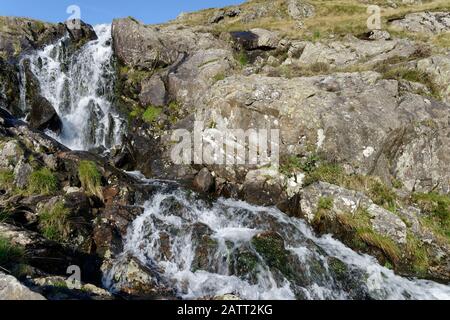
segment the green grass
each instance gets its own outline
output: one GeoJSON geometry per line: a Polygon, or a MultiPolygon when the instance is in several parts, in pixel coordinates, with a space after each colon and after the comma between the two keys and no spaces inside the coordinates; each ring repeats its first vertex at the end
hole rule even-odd
{"type": "Polygon", "coordinates": [[[395,192],[384,184],[378,181],[374,181],[371,185],[368,191],[368,195],[372,200],[376,204],[390,210],[391,211],[395,212],[397,204],[396,205],[397,197],[395,192]]]}
{"type": "Polygon", "coordinates": [[[411,261],[412,266],[414,271],[419,275],[424,275],[427,273],[430,264],[429,257],[425,244],[420,241],[416,236],[409,232],[408,231],[407,238],[407,242],[406,251],[407,255],[411,261]]]}
{"type": "Polygon", "coordinates": [[[364,243],[365,245],[377,248],[384,253],[384,254],[389,261],[395,265],[400,261],[401,255],[401,250],[397,244],[390,238],[382,235],[374,231],[372,226],[370,217],[367,211],[363,209],[358,209],[355,214],[346,214],[338,216],[338,222],[347,229],[354,232],[355,239],[352,239],[357,243],[364,243]]]}
{"type": "Polygon", "coordinates": [[[423,217],[421,217],[422,224],[433,231],[434,233],[439,235],[443,237],[446,242],[450,244],[450,195],[443,195],[433,192],[431,193],[417,193],[412,196],[412,202],[418,206],[426,215],[423,217]]]}
{"type": "Polygon", "coordinates": [[[333,207],[334,203],[334,199],[330,197],[321,197],[319,200],[318,205],[318,209],[321,210],[331,210],[333,207]]]}
{"type": "Polygon", "coordinates": [[[60,201],[50,207],[44,207],[39,213],[39,228],[44,236],[48,239],[59,242],[63,242],[68,240],[71,232],[71,227],[69,218],[70,212],[67,208],[65,208],[64,202],[60,201]]]}
{"type": "Polygon", "coordinates": [[[102,199],[102,185],[101,180],[102,176],[98,170],[97,165],[92,161],[80,161],[78,169],[78,175],[81,185],[88,194],[94,195],[102,199]]]}
{"type": "Polygon", "coordinates": [[[19,264],[23,261],[25,256],[25,252],[23,248],[13,245],[9,240],[5,238],[0,236],[0,265],[4,268],[9,268],[11,264],[19,264]]]}
{"type": "Polygon", "coordinates": [[[236,59],[241,66],[245,66],[249,64],[249,58],[245,50],[242,50],[237,54],[236,59]]]}
{"type": "Polygon", "coordinates": [[[10,189],[13,187],[14,179],[14,175],[13,171],[9,170],[1,169],[0,172],[0,189],[10,189]]]}
{"type": "Polygon", "coordinates": [[[55,175],[47,168],[43,168],[36,171],[31,174],[29,178],[27,192],[30,194],[35,194],[48,195],[52,194],[56,192],[58,187],[58,181],[55,175]]]}
{"type": "Polygon", "coordinates": [[[155,122],[162,112],[162,109],[158,107],[150,106],[149,106],[144,112],[142,115],[142,119],[146,122],[150,124],[154,122],[155,122]]]}

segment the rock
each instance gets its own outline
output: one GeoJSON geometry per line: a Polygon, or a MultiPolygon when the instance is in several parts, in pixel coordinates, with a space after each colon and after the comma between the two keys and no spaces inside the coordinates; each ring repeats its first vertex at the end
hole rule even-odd
{"type": "Polygon", "coordinates": [[[207,168],[203,168],[196,176],[194,180],[193,185],[196,190],[200,192],[206,193],[211,191],[214,187],[214,178],[207,168]]]}
{"type": "MultiPolygon", "coordinates": [[[[302,50],[298,59],[292,59],[292,63],[296,63],[302,65],[308,65],[316,63],[324,63],[330,66],[337,67],[349,66],[358,63],[362,63],[368,65],[372,65],[375,63],[396,57],[409,57],[414,55],[419,49],[419,45],[408,40],[404,39],[396,39],[391,41],[379,40],[367,41],[358,39],[354,37],[350,37],[344,41],[316,42],[317,43],[308,42],[294,43],[293,45],[298,48],[297,51],[302,50]]],[[[374,36],[387,36],[387,34],[381,34],[377,31],[374,36]]]]}
{"type": "Polygon", "coordinates": [[[392,26],[398,29],[410,32],[432,34],[437,34],[449,31],[450,29],[450,12],[419,12],[415,13],[407,14],[404,18],[395,20],[391,22],[392,26]]]}
{"type": "Polygon", "coordinates": [[[218,250],[219,243],[216,240],[212,238],[213,231],[206,225],[201,223],[195,223],[192,227],[192,245],[195,247],[195,251],[191,267],[191,271],[194,272],[201,270],[213,273],[219,272],[218,260],[214,259],[218,250]]]}
{"type": "Polygon", "coordinates": [[[309,4],[302,0],[287,0],[287,11],[289,16],[293,19],[297,20],[307,18],[314,16],[315,12],[315,7],[310,4],[309,4]]]}
{"type": "Polygon", "coordinates": [[[0,144],[0,167],[3,168],[8,168],[12,167],[15,168],[15,167],[18,163],[21,157],[23,156],[24,152],[20,145],[19,144],[16,140],[10,140],[0,144]]]}
{"type": "Polygon", "coordinates": [[[394,239],[395,243],[402,244],[406,244],[407,228],[404,222],[398,217],[391,212],[384,209],[372,203],[367,210],[372,218],[372,223],[374,231],[382,235],[394,239]]]}
{"type": "Polygon", "coordinates": [[[144,80],[141,84],[142,88],[139,96],[139,100],[142,106],[146,107],[150,105],[155,106],[164,106],[167,101],[167,95],[165,85],[163,81],[160,76],[156,75],[147,80],[144,80]]]}
{"type": "Polygon", "coordinates": [[[17,279],[13,277],[0,272],[0,300],[4,300],[8,301],[15,300],[47,300],[43,296],[39,294],[32,291],[20,283],[17,279]]]}
{"type": "Polygon", "coordinates": [[[369,32],[368,37],[369,40],[390,40],[391,38],[391,36],[389,32],[384,30],[373,30],[369,32]]]}
{"type": "Polygon", "coordinates": [[[32,172],[33,172],[33,168],[27,163],[26,163],[21,160],[16,166],[14,169],[14,184],[20,189],[24,189],[28,184],[29,177],[32,172]]]}
{"type": "Polygon", "coordinates": [[[260,28],[255,28],[248,31],[231,32],[231,36],[239,49],[252,50],[262,49],[263,50],[271,50],[277,48],[281,38],[279,37],[278,33],[264,29],[260,28]]]}
{"type": "Polygon", "coordinates": [[[34,278],[28,281],[29,285],[37,292],[38,292],[44,296],[49,300],[55,301],[62,300],[112,300],[113,296],[108,291],[91,284],[79,283],[77,287],[72,288],[68,286],[73,284],[68,283],[67,278],[55,276],[46,277],[34,278]]]}
{"type": "Polygon", "coordinates": [[[70,25],[67,21],[65,24],[71,38],[78,48],[79,47],[80,47],[89,41],[98,39],[97,38],[97,36],[92,26],[83,22],[84,21],[78,20],[74,20],[70,21],[70,25]],[[72,28],[73,25],[78,25],[81,27],[79,28],[72,28]]]}
{"type": "Polygon", "coordinates": [[[417,61],[417,69],[430,75],[435,82],[438,86],[440,90],[443,101],[450,103],[450,85],[449,87],[450,79],[450,55],[437,55],[417,61]]]}
{"type": "Polygon", "coordinates": [[[407,228],[405,224],[398,216],[387,210],[373,203],[371,199],[359,192],[349,190],[322,182],[319,182],[304,189],[301,193],[301,215],[312,223],[315,218],[319,210],[318,205],[321,199],[326,198],[332,199],[332,206],[327,213],[331,220],[336,220],[336,216],[345,215],[356,215],[357,211],[362,209],[367,211],[371,218],[369,227],[373,228],[375,232],[383,236],[391,238],[396,244],[401,245],[406,244],[407,228]]]}
{"type": "Polygon", "coordinates": [[[136,259],[132,257],[128,257],[123,259],[120,263],[114,265],[111,271],[113,276],[111,287],[116,293],[133,297],[158,299],[171,296],[174,294],[170,290],[163,286],[161,282],[158,279],[157,273],[141,263],[136,259]]]}
{"type": "Polygon", "coordinates": [[[31,107],[31,112],[29,116],[29,122],[31,127],[35,129],[43,131],[48,129],[58,134],[62,129],[62,123],[58,115],[53,107],[50,102],[46,99],[42,97],[38,97],[33,99],[33,103],[31,107]]]}
{"type": "MultiPolygon", "coordinates": [[[[197,120],[206,123],[216,122],[218,130],[224,131],[230,128],[264,128],[279,129],[280,138],[283,142],[280,146],[280,158],[294,154],[304,154],[310,148],[323,153],[326,159],[348,168],[350,172],[365,174],[371,173],[380,177],[387,183],[393,178],[401,180],[407,190],[431,191],[434,185],[444,194],[450,190],[447,154],[450,154],[448,139],[448,127],[444,119],[448,118],[450,110],[446,104],[414,94],[399,92],[398,81],[381,79],[381,75],[374,72],[338,73],[323,76],[305,77],[289,79],[267,77],[259,75],[230,77],[218,87],[212,87],[197,105],[197,120]],[[425,148],[425,143],[433,144],[433,149],[425,148]],[[431,118],[436,124],[433,129],[429,125],[431,118]],[[432,137],[432,132],[440,136],[438,140],[432,137]],[[425,157],[436,159],[432,163],[425,157]]],[[[255,168],[247,165],[242,172],[234,171],[234,176],[239,178],[237,183],[244,183],[246,174],[255,168]]],[[[222,171],[214,169],[218,177],[229,179],[222,171]]]]}
{"type": "Polygon", "coordinates": [[[227,10],[221,9],[218,10],[214,12],[212,16],[209,18],[208,23],[213,24],[215,24],[223,20],[227,17],[234,17],[238,16],[241,12],[241,10],[239,8],[235,7],[236,8],[231,8],[227,10]]]}
{"type": "Polygon", "coordinates": [[[252,49],[264,49],[266,48],[273,49],[277,48],[281,38],[278,34],[278,33],[264,29],[260,28],[254,28],[256,29],[251,29],[250,32],[251,32],[257,36],[257,41],[255,45],[252,49]]]}

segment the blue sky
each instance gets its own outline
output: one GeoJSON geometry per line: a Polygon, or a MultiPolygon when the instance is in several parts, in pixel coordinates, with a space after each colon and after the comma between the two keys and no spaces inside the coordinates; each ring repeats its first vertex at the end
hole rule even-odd
{"type": "Polygon", "coordinates": [[[15,16],[28,17],[50,22],[59,22],[64,21],[71,15],[65,12],[70,5],[77,5],[81,10],[81,17],[83,21],[92,24],[104,23],[111,22],[113,18],[121,17],[132,16],[146,23],[158,23],[173,19],[181,12],[195,11],[200,9],[223,6],[242,3],[245,0],[77,0],[0,0],[0,16],[15,16]]]}

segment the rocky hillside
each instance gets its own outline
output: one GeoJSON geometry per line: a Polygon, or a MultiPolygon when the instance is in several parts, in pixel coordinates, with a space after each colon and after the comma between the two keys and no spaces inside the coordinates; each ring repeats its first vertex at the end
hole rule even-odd
{"type": "MultiPolygon", "coordinates": [[[[429,279],[446,284],[450,281],[450,7],[448,1],[381,1],[382,30],[368,31],[367,26],[367,1],[278,0],[274,1],[252,0],[237,6],[183,14],[173,21],[160,25],[146,25],[132,18],[114,20],[112,24],[112,43],[116,68],[114,102],[118,112],[127,123],[122,142],[107,153],[71,151],[40,131],[50,130],[57,134],[61,129],[61,116],[39,90],[39,84],[24,56],[69,35],[63,46],[69,55],[97,36],[90,25],[82,24],[82,29],[75,32],[63,24],[54,25],[21,18],[0,18],[0,167],[0,266],[4,272],[11,273],[32,289],[49,298],[77,298],[112,299],[111,294],[102,289],[102,275],[112,256],[120,254],[129,225],[143,210],[139,205],[156,190],[121,171],[141,171],[146,177],[179,181],[206,196],[242,199],[253,204],[277,207],[289,216],[304,219],[320,234],[331,234],[354,250],[375,256],[381,264],[403,276],[429,279]],[[280,166],[174,165],[171,159],[173,129],[194,130],[194,121],[203,121],[207,129],[268,128],[280,130],[280,166]],[[66,275],[67,262],[85,267],[83,282],[92,284],[75,291],[61,286],[61,277],[66,275]],[[21,71],[28,75],[25,90],[17,74],[21,71]],[[26,92],[26,108],[21,108],[21,90],[26,92]],[[28,123],[16,119],[25,117],[28,123]]],[[[128,287],[120,287],[120,296],[172,296],[171,292],[142,281],[142,273],[151,273],[133,259],[121,275],[128,279],[128,287]]],[[[8,278],[0,273],[0,283],[8,278]]]]}

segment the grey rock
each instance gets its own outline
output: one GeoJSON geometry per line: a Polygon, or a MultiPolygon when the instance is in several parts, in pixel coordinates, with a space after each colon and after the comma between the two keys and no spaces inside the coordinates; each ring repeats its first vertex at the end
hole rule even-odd
{"type": "Polygon", "coordinates": [[[0,300],[5,300],[9,301],[16,300],[29,300],[33,301],[40,300],[47,300],[43,296],[39,294],[32,291],[28,288],[22,284],[15,278],[0,272],[0,300]]]}
{"type": "Polygon", "coordinates": [[[148,79],[144,80],[141,84],[142,88],[139,96],[139,100],[142,106],[146,106],[150,105],[155,106],[165,106],[167,99],[167,95],[165,85],[163,81],[160,76],[156,75],[148,79]]]}
{"type": "Polygon", "coordinates": [[[27,163],[21,160],[16,166],[14,170],[14,178],[15,176],[14,182],[17,187],[21,189],[23,189],[27,186],[29,177],[32,172],[33,172],[33,168],[27,163]]]}
{"type": "Polygon", "coordinates": [[[315,7],[310,4],[302,0],[287,0],[287,10],[288,14],[291,18],[296,20],[304,18],[306,18],[314,16],[315,12],[315,7]]]}
{"type": "Polygon", "coordinates": [[[437,55],[424,59],[417,61],[417,69],[421,71],[425,72],[431,76],[440,89],[442,98],[445,102],[450,103],[450,55],[437,55]]]}
{"type": "Polygon", "coordinates": [[[402,19],[394,20],[391,25],[401,30],[418,33],[435,34],[446,32],[450,30],[450,12],[419,12],[415,13],[408,14],[402,19]]]}

